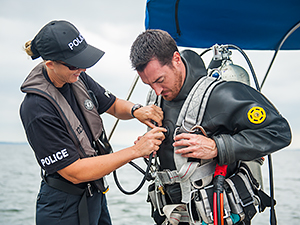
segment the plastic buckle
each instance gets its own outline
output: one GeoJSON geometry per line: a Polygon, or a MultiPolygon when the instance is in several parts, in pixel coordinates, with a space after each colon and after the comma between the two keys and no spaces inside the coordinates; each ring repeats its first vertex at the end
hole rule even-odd
{"type": "Polygon", "coordinates": [[[228,211],[224,208],[224,214],[223,218],[227,218],[231,216],[230,215],[228,211]]]}
{"type": "Polygon", "coordinates": [[[252,200],[246,203],[245,204],[241,198],[241,201],[240,202],[243,207],[246,207],[252,204],[254,204],[254,200],[255,199],[251,198],[252,200]]]}

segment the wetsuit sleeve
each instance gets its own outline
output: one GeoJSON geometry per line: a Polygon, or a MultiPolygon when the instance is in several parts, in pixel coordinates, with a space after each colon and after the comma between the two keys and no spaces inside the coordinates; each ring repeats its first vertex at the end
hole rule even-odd
{"type": "Polygon", "coordinates": [[[20,108],[20,113],[24,128],[25,129],[28,141],[35,153],[36,158],[40,166],[49,174],[56,172],[64,168],[79,159],[79,155],[66,129],[66,128],[57,111],[52,104],[50,104],[47,100],[40,96],[32,94],[27,94],[20,108]]]}
{"type": "Polygon", "coordinates": [[[91,77],[85,73],[81,73],[81,78],[84,79],[85,82],[90,90],[92,90],[96,97],[99,105],[98,108],[98,113],[101,114],[107,111],[112,105],[115,102],[116,98],[112,93],[104,88],[91,77]]]}
{"type": "Polygon", "coordinates": [[[208,122],[205,126],[212,129],[212,137],[216,143],[218,151],[218,160],[220,165],[233,163],[239,160],[243,160],[247,161],[259,158],[283,148],[290,144],[291,138],[291,131],[288,122],[281,116],[273,105],[263,95],[247,85],[235,82],[225,82],[216,87],[212,93],[207,106],[206,118],[208,122]]]}

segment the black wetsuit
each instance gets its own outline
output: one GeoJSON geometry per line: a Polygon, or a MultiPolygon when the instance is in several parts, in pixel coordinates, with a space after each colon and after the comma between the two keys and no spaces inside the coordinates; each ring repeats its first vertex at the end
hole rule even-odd
{"type": "MultiPolygon", "coordinates": [[[[208,100],[203,119],[201,124],[208,136],[213,139],[216,143],[218,151],[217,161],[219,165],[228,164],[227,176],[231,175],[237,169],[237,165],[239,160],[249,161],[259,159],[288,145],[291,140],[291,133],[289,125],[285,118],[280,115],[276,109],[265,96],[251,87],[242,83],[233,81],[219,83],[213,90],[208,100]],[[250,113],[257,108],[265,113],[265,117],[259,118],[257,122],[248,118],[250,113]]],[[[174,158],[173,136],[180,110],[193,86],[200,78],[207,75],[203,61],[198,54],[190,50],[186,50],[180,53],[186,68],[186,78],[182,88],[176,98],[171,101],[161,100],[161,106],[164,113],[163,126],[168,129],[167,135],[158,152],[160,166],[160,170],[176,170],[174,158]]],[[[165,185],[166,198],[167,204],[177,204],[181,203],[181,194],[179,182],[172,185],[165,185]]],[[[154,210],[153,217],[159,225],[164,219],[154,210]]],[[[200,159],[188,159],[196,161],[200,159]]]]}
{"type": "MultiPolygon", "coordinates": [[[[264,156],[280,149],[288,145],[291,139],[291,133],[290,128],[286,120],[279,114],[277,110],[268,99],[259,92],[249,86],[238,82],[231,81],[224,82],[216,86],[212,92],[208,101],[203,120],[202,125],[209,137],[214,139],[216,143],[218,151],[218,163],[222,165],[235,163],[239,160],[250,161],[264,156]],[[248,114],[249,110],[257,106],[263,108],[266,113],[266,118],[260,123],[252,123],[248,118],[248,114]]],[[[202,60],[198,54],[189,50],[185,50],[181,54],[187,70],[185,82],[180,92],[176,98],[171,101],[162,100],[161,106],[164,112],[163,126],[168,128],[168,135],[160,147],[158,154],[160,161],[161,169],[176,169],[173,157],[173,134],[178,115],[183,104],[188,94],[197,80],[206,75],[206,70],[202,60]]]]}

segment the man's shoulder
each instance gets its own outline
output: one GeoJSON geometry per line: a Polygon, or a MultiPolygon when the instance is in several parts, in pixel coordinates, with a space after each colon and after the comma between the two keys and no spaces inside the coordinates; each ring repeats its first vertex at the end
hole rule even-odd
{"type": "Polygon", "coordinates": [[[207,71],[204,62],[198,53],[189,49],[188,49],[181,51],[180,54],[186,66],[192,75],[194,75],[198,77],[199,75],[202,76],[207,75],[207,71]]]}
{"type": "Polygon", "coordinates": [[[189,49],[184,49],[186,50],[182,50],[180,53],[181,57],[182,57],[186,60],[194,60],[203,61],[199,54],[194,51],[189,49]]]}

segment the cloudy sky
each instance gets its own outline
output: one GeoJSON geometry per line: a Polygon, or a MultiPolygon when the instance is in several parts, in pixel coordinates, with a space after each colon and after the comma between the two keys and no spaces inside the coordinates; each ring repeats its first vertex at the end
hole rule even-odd
{"type": "MultiPolygon", "coordinates": [[[[40,60],[31,60],[23,50],[24,43],[33,38],[40,28],[51,20],[62,19],[72,22],[86,39],[88,43],[97,47],[106,52],[103,58],[92,68],[87,71],[95,80],[120,98],[125,98],[136,74],[131,68],[129,60],[129,53],[130,47],[137,35],[144,31],[145,5],[147,0],[129,0],[125,1],[113,0],[60,1],[54,0],[50,1],[32,0],[28,1],[18,0],[11,1],[7,0],[2,0],[0,10],[0,47],[1,51],[0,60],[1,69],[0,98],[1,107],[0,114],[0,142],[27,142],[19,116],[19,107],[25,95],[20,90],[20,85],[30,71],[40,60]]],[[[300,149],[300,99],[299,92],[300,79],[298,67],[300,56],[300,51],[281,51],[275,61],[262,92],[271,100],[283,116],[287,118],[293,131],[293,141],[289,148],[294,149],[300,149]]],[[[120,145],[131,145],[136,136],[144,132],[145,128],[136,121],[121,121],[112,139],[113,144],[120,145]]],[[[259,82],[261,82],[273,55],[272,51],[261,52],[257,51],[246,51],[257,74],[259,82]]],[[[132,101],[144,104],[148,88],[139,81],[133,93],[132,101]]],[[[244,59],[235,51],[233,55],[234,63],[242,66],[249,71],[244,59]]],[[[104,114],[105,126],[108,134],[115,120],[110,116],[104,114]]],[[[203,57],[207,66],[212,56],[208,53],[203,57]]],[[[194,49],[200,54],[204,49],[194,49]]]]}

